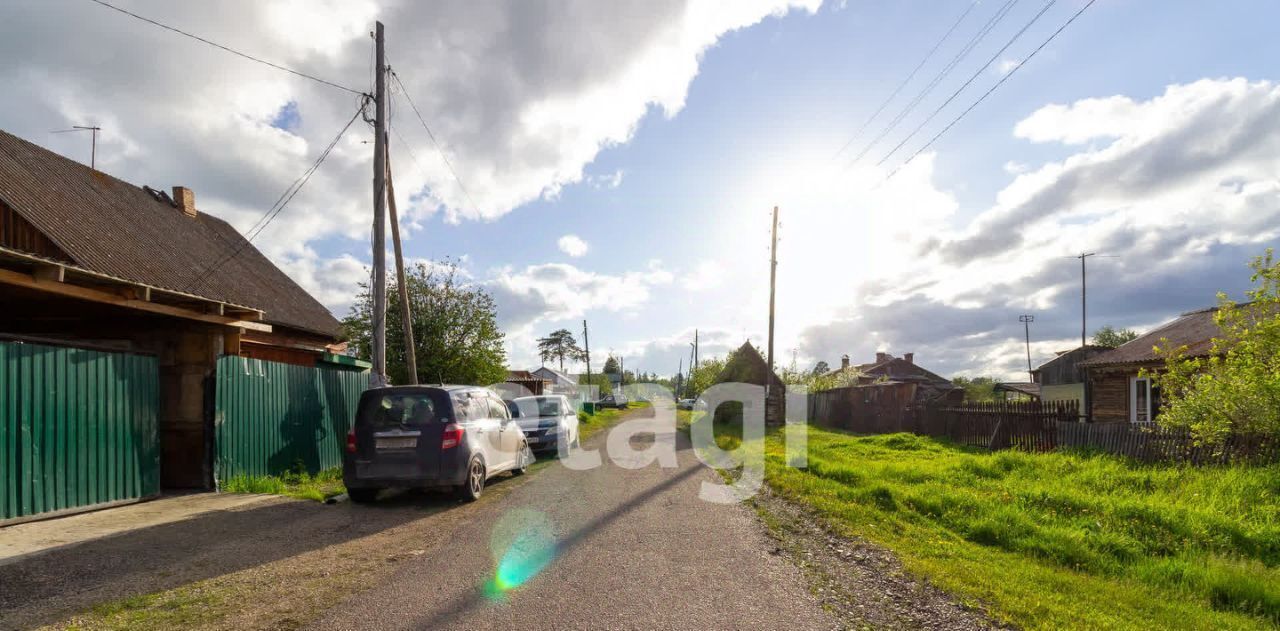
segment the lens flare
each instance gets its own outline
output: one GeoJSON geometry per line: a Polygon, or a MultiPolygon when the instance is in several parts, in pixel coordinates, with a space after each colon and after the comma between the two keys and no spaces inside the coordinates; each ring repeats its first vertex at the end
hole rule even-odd
{"type": "Polygon", "coordinates": [[[491,548],[496,566],[495,576],[484,585],[484,594],[493,599],[500,599],[504,593],[522,586],[534,577],[553,561],[557,552],[556,528],[542,512],[525,509],[518,509],[503,516],[495,526],[491,540],[491,548]]]}

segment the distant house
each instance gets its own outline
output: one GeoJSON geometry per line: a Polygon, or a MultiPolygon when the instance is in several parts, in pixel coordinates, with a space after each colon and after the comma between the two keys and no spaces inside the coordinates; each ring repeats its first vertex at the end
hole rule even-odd
{"type": "Polygon", "coordinates": [[[1040,400],[1041,396],[1041,388],[1040,384],[1032,382],[999,382],[994,385],[994,391],[1002,395],[1005,400],[1020,401],[1033,400],[1040,400]]]}
{"type": "Polygon", "coordinates": [[[504,384],[498,387],[504,398],[511,398],[516,396],[535,395],[543,394],[549,382],[545,379],[529,371],[517,370],[509,370],[504,384]]]}
{"type": "MultiPolygon", "coordinates": [[[[342,454],[340,442],[361,389],[359,375],[369,364],[346,356],[340,326],[329,310],[263,255],[228,222],[198,210],[194,191],[177,185],[168,191],[133,185],[0,130],[0,354],[9,358],[0,369],[0,391],[14,395],[17,407],[0,406],[0,427],[16,428],[14,436],[43,436],[66,449],[42,475],[74,480],[78,472],[53,469],[94,457],[136,477],[118,493],[60,498],[54,509],[145,497],[163,488],[214,488],[217,470],[263,473],[300,462],[309,468],[334,466],[342,454]],[[42,408],[22,399],[46,396],[42,408]],[[47,371],[43,379],[32,380],[35,368],[47,371]]],[[[18,513],[34,514],[51,510],[33,495],[18,513]]],[[[39,449],[40,442],[19,443],[17,448],[39,449]]],[[[0,505],[0,522],[14,514],[0,505]]],[[[88,476],[106,476],[112,472],[90,470],[88,476]]]]}
{"type": "Polygon", "coordinates": [[[567,388],[577,388],[579,384],[579,376],[548,367],[543,366],[535,370],[529,372],[534,376],[542,379],[552,386],[567,388]]]}
{"type": "Polygon", "coordinates": [[[766,423],[783,423],[785,416],[785,385],[779,376],[769,368],[767,361],[748,340],[733,353],[715,380],[715,383],[743,383],[757,385],[766,387],[765,416],[766,423]]]}
{"type": "Polygon", "coordinates": [[[841,368],[832,371],[827,375],[832,376],[851,373],[857,385],[869,385],[879,383],[907,383],[916,385],[916,400],[925,400],[943,397],[956,397],[955,393],[964,392],[947,379],[914,363],[914,353],[906,353],[900,358],[885,352],[877,352],[873,362],[851,366],[848,354],[842,357],[841,368]]]}
{"type": "Polygon", "coordinates": [[[1111,350],[1107,347],[1092,345],[1087,345],[1067,351],[1058,352],[1056,357],[1042,364],[1032,371],[1033,380],[1039,391],[1039,399],[1046,402],[1075,401],[1082,415],[1087,415],[1086,400],[1085,372],[1080,363],[1111,350]]]}
{"type": "Polygon", "coordinates": [[[1142,423],[1154,421],[1158,415],[1160,404],[1160,389],[1147,377],[1138,376],[1142,369],[1160,369],[1166,362],[1154,352],[1155,347],[1167,339],[1169,347],[1186,346],[1186,355],[1190,357],[1202,357],[1210,355],[1213,337],[1220,335],[1221,331],[1214,320],[1217,307],[1188,312],[1117,348],[1105,351],[1078,364],[1085,372],[1089,390],[1089,404],[1092,420],[1096,422],[1127,422],[1142,423]]]}

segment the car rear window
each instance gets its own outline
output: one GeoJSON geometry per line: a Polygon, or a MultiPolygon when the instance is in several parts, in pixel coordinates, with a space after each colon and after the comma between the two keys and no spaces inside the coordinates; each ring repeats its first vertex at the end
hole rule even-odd
{"type": "Polygon", "coordinates": [[[406,426],[423,426],[438,422],[448,414],[448,409],[440,404],[445,399],[437,394],[429,392],[395,392],[363,397],[359,418],[360,424],[377,429],[382,429],[406,426]]]}
{"type": "Polygon", "coordinates": [[[559,399],[538,399],[538,404],[539,416],[557,416],[561,414],[561,407],[559,399]]]}

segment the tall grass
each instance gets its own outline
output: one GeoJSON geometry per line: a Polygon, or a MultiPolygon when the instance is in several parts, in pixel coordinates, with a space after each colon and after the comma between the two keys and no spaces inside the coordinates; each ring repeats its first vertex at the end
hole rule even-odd
{"type": "MultiPolygon", "coordinates": [[[[1026,628],[1269,628],[1280,622],[1280,467],[1202,467],[1143,465],[1109,455],[1063,452],[1044,454],[978,451],[907,433],[867,437],[809,428],[809,466],[804,470],[786,467],[781,432],[771,432],[766,440],[766,479],[775,492],[811,506],[848,534],[865,537],[895,550],[908,568],[967,599],[989,605],[997,616],[1026,628]]],[[[731,430],[716,432],[726,447],[737,441],[731,430]]]]}
{"type": "Polygon", "coordinates": [[[221,483],[221,491],[229,493],[252,494],[271,494],[318,501],[323,501],[330,497],[344,493],[345,488],[342,482],[342,471],[339,466],[321,471],[312,476],[304,471],[290,471],[278,476],[252,476],[241,474],[234,475],[221,483]]]}

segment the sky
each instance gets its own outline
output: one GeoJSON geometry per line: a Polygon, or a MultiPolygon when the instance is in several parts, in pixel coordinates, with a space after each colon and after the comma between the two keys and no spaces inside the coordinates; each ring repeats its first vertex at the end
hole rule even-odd
{"type": "MultiPolygon", "coordinates": [[[[1098,252],[1089,262],[1087,328],[1110,325],[1144,331],[1185,311],[1213,305],[1219,290],[1239,299],[1249,286],[1249,260],[1280,241],[1280,91],[1275,73],[1280,5],[1262,0],[1203,2],[1097,0],[1069,24],[1089,0],[803,0],[594,2],[167,2],[118,0],[120,7],[260,58],[362,92],[372,85],[372,23],[383,21],[392,70],[391,149],[406,255],[415,261],[454,260],[469,281],[494,295],[512,368],[537,367],[536,338],[562,327],[579,334],[588,320],[594,363],[619,354],[629,369],[672,375],[686,358],[696,328],[704,358],[767,339],[770,212],[780,208],[775,355],[781,366],[869,362],[876,352],[915,353],[915,362],[941,374],[1020,379],[1027,365],[1021,314],[1032,314],[1030,354],[1035,365],[1080,344],[1080,252],[1098,252]]],[[[138,185],[192,187],[198,208],[247,231],[357,113],[358,95],[259,64],[84,0],[3,3],[0,14],[0,74],[8,88],[0,106],[0,128],[86,163],[89,138],[49,132],[75,125],[99,125],[98,168],[138,185]]],[[[357,118],[307,184],[254,243],[341,318],[370,271],[372,128],[357,118]]]]}

